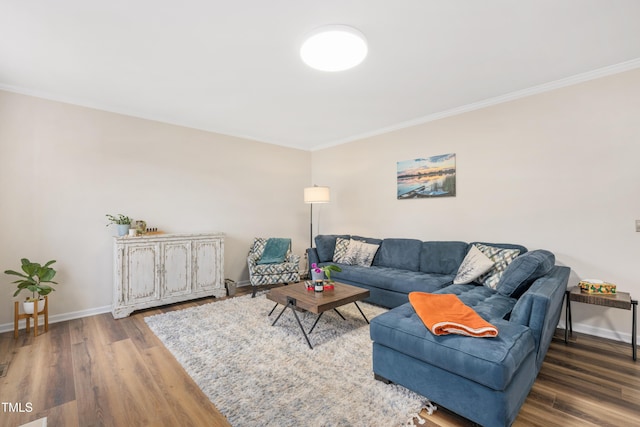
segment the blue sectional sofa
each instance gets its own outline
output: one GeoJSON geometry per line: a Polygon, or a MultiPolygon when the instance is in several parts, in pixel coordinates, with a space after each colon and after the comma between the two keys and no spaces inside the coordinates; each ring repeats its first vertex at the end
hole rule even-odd
{"type": "Polygon", "coordinates": [[[373,343],[373,370],[377,379],[401,385],[468,419],[486,427],[509,426],[514,421],[536,378],[557,326],[570,271],[568,267],[556,266],[553,254],[543,250],[529,251],[522,245],[451,241],[423,241],[412,239],[379,239],[345,235],[321,235],[316,237],[316,247],[307,250],[309,263],[339,265],[343,271],[332,273],[332,279],[371,290],[369,302],[392,309],[371,321],[370,332],[373,343]],[[413,291],[456,294],[464,304],[470,306],[483,318],[498,328],[498,336],[493,338],[476,338],[459,335],[435,336],[427,329],[408,301],[408,294],[413,291]],[[453,284],[454,280],[467,254],[474,245],[519,251],[517,255],[504,270],[495,289],[477,283],[453,284]],[[359,241],[378,246],[370,266],[334,262],[337,238],[359,241]]]}

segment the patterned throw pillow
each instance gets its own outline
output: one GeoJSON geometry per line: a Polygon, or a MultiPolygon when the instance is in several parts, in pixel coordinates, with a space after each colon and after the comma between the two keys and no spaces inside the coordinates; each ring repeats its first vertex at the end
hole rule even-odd
{"type": "Polygon", "coordinates": [[[479,244],[474,244],[485,255],[494,262],[494,267],[485,274],[480,276],[476,281],[491,289],[495,290],[503,274],[510,262],[516,258],[521,251],[517,249],[507,249],[479,244]]]}
{"type": "Polygon", "coordinates": [[[332,261],[336,263],[341,263],[346,264],[345,260],[345,256],[349,247],[350,239],[346,238],[338,237],[336,240],[335,248],[332,261]]]}
{"type": "Polygon", "coordinates": [[[472,282],[483,274],[489,271],[494,266],[494,262],[474,245],[473,244],[463,260],[453,281],[454,284],[467,284],[472,282]]]}
{"type": "Polygon", "coordinates": [[[356,265],[367,267],[371,266],[374,257],[379,247],[379,245],[351,239],[349,243],[347,253],[345,254],[344,261],[345,264],[356,265]]]}

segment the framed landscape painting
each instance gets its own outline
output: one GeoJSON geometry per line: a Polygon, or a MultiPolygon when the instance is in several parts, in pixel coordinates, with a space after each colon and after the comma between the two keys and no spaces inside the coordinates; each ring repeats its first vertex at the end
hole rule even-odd
{"type": "Polygon", "coordinates": [[[397,162],[397,200],[425,198],[448,197],[456,196],[456,172],[455,153],[448,154],[397,162]]]}

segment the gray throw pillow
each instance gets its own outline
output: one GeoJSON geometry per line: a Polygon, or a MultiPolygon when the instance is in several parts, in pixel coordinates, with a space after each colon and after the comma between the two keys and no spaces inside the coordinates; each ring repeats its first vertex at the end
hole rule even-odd
{"type": "Polygon", "coordinates": [[[337,238],[345,238],[349,239],[349,235],[317,235],[315,239],[317,254],[320,262],[330,262],[332,261],[336,243],[337,238]]]}
{"type": "Polygon", "coordinates": [[[520,249],[508,249],[480,244],[473,244],[488,257],[494,264],[492,268],[486,273],[479,277],[476,281],[487,287],[496,290],[498,284],[504,272],[508,266],[520,253],[520,249]]]}
{"type": "Polygon", "coordinates": [[[508,266],[504,272],[496,288],[497,292],[503,295],[514,298],[518,298],[539,278],[550,272],[553,268],[555,264],[555,255],[547,250],[534,250],[526,253],[513,260],[508,266]]]}
{"type": "Polygon", "coordinates": [[[346,255],[349,248],[350,239],[341,237],[336,238],[336,242],[332,261],[336,263],[342,263],[347,264],[346,259],[347,261],[346,255]]]}

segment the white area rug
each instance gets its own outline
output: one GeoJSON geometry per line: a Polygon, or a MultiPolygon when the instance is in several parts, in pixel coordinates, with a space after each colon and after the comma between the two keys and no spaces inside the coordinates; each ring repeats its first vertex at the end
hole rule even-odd
{"type": "MultiPolygon", "coordinates": [[[[385,384],[372,378],[372,343],[369,337],[369,328],[353,303],[338,309],[347,320],[342,320],[334,311],[326,312],[309,336],[314,349],[309,348],[290,309],[286,310],[275,327],[270,325],[283,307],[278,307],[271,317],[267,316],[274,304],[262,294],[253,299],[248,295],[145,318],[149,326],[182,365],[188,373],[233,426],[397,426],[406,424],[412,413],[419,412],[425,399],[399,386],[385,384]]],[[[358,303],[369,320],[386,310],[366,303],[358,303]]],[[[316,314],[298,313],[307,332],[313,324],[316,314]]]]}

